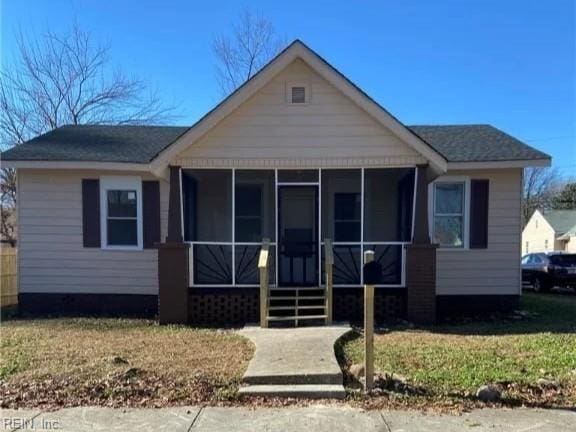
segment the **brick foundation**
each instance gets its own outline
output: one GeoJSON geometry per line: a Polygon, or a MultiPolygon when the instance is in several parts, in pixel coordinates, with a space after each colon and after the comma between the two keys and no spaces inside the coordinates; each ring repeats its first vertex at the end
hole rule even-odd
{"type": "Polygon", "coordinates": [[[407,296],[407,316],[408,320],[418,324],[431,324],[436,322],[436,250],[437,246],[432,244],[411,244],[406,246],[406,274],[407,296]]]}
{"type": "Polygon", "coordinates": [[[188,286],[189,262],[188,257],[189,249],[189,245],[184,243],[163,243],[158,246],[158,264],[159,286],[159,303],[158,307],[159,323],[164,324],[175,323],[184,324],[188,322],[188,286]]]}

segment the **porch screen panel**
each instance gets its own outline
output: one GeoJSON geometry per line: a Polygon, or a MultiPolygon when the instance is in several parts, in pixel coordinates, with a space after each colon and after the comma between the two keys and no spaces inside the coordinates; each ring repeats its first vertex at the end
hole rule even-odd
{"type": "Polygon", "coordinates": [[[275,242],[275,178],[274,171],[270,170],[237,170],[235,174],[235,242],[261,242],[265,237],[275,242]]]}
{"type": "MultiPolygon", "coordinates": [[[[261,249],[261,245],[235,245],[235,260],[236,270],[235,274],[236,280],[235,284],[242,285],[259,285],[259,276],[258,261],[261,249]]],[[[270,246],[269,271],[269,281],[275,281],[275,266],[276,260],[275,256],[276,246],[270,246]]]]}
{"type": "Polygon", "coordinates": [[[184,232],[186,241],[221,242],[231,242],[232,207],[232,170],[182,170],[184,216],[184,232]]]}
{"type": "MultiPolygon", "coordinates": [[[[361,284],[362,260],[361,253],[362,249],[360,244],[339,244],[333,246],[333,256],[334,260],[333,269],[333,284],[336,286],[356,286],[361,284]]],[[[322,284],[325,284],[325,251],[323,247],[322,252],[322,264],[321,268],[322,276],[322,284]]]]}
{"type": "Polygon", "coordinates": [[[323,170],[321,182],[322,186],[322,241],[328,237],[334,242],[361,242],[361,170],[323,170]]]}
{"type": "Polygon", "coordinates": [[[411,168],[401,168],[397,169],[366,169],[364,176],[364,242],[411,242],[412,222],[412,211],[414,187],[414,178],[415,170],[411,168]]]}
{"type": "Polygon", "coordinates": [[[193,243],[191,248],[193,279],[192,284],[197,285],[232,285],[232,170],[215,170],[187,169],[182,171],[183,217],[184,232],[185,240],[193,243]]]}

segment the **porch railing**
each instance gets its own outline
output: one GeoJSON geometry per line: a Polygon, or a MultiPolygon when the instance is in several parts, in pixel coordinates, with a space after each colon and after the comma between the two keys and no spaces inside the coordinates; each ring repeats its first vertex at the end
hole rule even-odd
{"type": "Polygon", "coordinates": [[[269,263],[270,259],[269,257],[270,239],[264,239],[260,251],[258,263],[260,286],[260,326],[264,328],[268,327],[268,305],[269,283],[269,263]]]}
{"type": "Polygon", "coordinates": [[[333,297],[333,267],[334,263],[332,241],[328,238],[324,240],[325,254],[325,306],[326,324],[332,324],[332,313],[333,305],[332,307],[333,297]]]}

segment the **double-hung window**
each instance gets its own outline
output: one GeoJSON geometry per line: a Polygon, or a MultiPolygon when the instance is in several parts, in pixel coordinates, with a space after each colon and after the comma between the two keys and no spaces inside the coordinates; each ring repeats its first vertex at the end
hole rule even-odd
{"type": "Polygon", "coordinates": [[[141,179],[137,177],[101,177],[101,238],[103,248],[132,249],[142,249],[142,194],[141,179]]]}
{"type": "Polygon", "coordinates": [[[441,181],[433,184],[433,208],[432,233],[433,241],[442,247],[457,248],[462,248],[466,247],[467,240],[466,235],[466,193],[467,189],[465,181],[441,181]]]}

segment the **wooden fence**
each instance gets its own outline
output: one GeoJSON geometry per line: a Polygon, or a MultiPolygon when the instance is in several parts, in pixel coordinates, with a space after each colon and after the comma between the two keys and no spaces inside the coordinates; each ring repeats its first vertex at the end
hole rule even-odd
{"type": "Polygon", "coordinates": [[[18,301],[17,270],[17,248],[1,247],[0,252],[0,307],[16,305],[18,301]]]}

